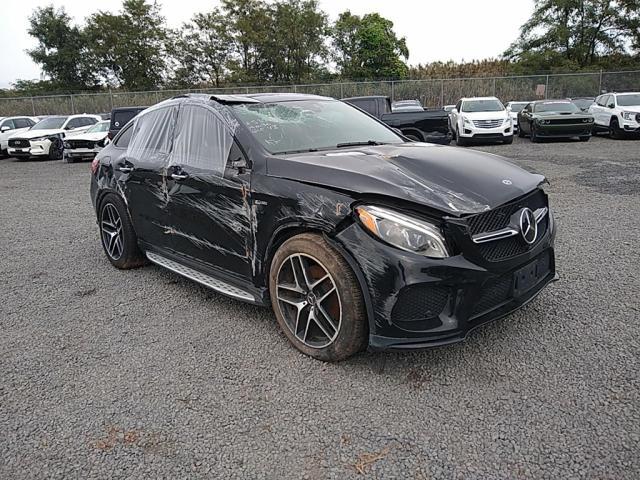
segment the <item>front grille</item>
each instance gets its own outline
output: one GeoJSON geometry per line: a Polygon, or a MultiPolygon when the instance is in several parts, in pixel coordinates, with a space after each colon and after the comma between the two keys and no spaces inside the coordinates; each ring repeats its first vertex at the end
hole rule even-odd
{"type": "Polygon", "coordinates": [[[449,297],[449,289],[441,286],[433,286],[426,284],[410,285],[402,289],[393,308],[391,317],[393,323],[401,325],[410,322],[425,322],[437,320],[439,315],[444,309],[449,297]]]}
{"type": "Polygon", "coordinates": [[[30,143],[28,139],[9,139],[8,144],[9,147],[16,148],[26,148],[30,147],[30,143]]]}
{"type": "Polygon", "coordinates": [[[93,141],[83,140],[72,140],[70,139],[65,142],[68,143],[69,147],[73,149],[80,148],[93,149],[95,144],[93,141]]]}
{"type": "Polygon", "coordinates": [[[473,122],[476,128],[485,128],[487,129],[492,128],[496,128],[502,125],[504,121],[503,119],[496,119],[494,120],[473,120],[473,122]]]}
{"type": "MultiPolygon", "coordinates": [[[[548,120],[549,124],[552,125],[582,125],[587,122],[582,123],[582,119],[577,119],[573,118],[569,117],[571,118],[552,119],[548,120]]],[[[546,123],[542,123],[543,126],[546,123]]]]}
{"type": "Polygon", "coordinates": [[[502,277],[485,287],[477,301],[474,305],[471,315],[473,317],[493,309],[505,302],[511,297],[511,290],[513,282],[513,278],[511,274],[502,277]]]}
{"type": "MultiPolygon", "coordinates": [[[[511,216],[519,210],[526,207],[534,211],[539,208],[547,207],[546,196],[542,190],[536,188],[534,192],[520,199],[495,208],[492,210],[471,216],[466,219],[470,236],[482,233],[486,233],[505,228],[509,225],[511,216]]],[[[474,245],[482,257],[489,261],[499,261],[523,254],[535,246],[540,239],[547,233],[549,213],[539,222],[537,240],[533,245],[527,245],[519,235],[512,236],[507,238],[474,245]]]]}

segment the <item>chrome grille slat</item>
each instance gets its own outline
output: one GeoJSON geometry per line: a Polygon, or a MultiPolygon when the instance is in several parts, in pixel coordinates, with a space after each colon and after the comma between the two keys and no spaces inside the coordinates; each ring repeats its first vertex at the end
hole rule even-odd
{"type": "Polygon", "coordinates": [[[494,120],[473,120],[473,123],[476,128],[496,128],[502,125],[502,124],[504,120],[502,119],[496,119],[494,120]]]}

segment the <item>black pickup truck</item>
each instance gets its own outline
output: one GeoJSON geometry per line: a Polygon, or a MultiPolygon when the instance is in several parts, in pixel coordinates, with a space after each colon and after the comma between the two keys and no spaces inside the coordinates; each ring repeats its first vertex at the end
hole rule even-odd
{"type": "Polygon", "coordinates": [[[385,96],[367,96],[359,97],[342,98],[343,101],[355,106],[377,118],[386,124],[401,131],[403,135],[412,140],[417,141],[442,144],[449,144],[451,140],[451,133],[449,128],[448,113],[442,109],[427,109],[419,107],[412,111],[412,109],[403,108],[396,111],[392,111],[390,98],[385,96]]]}

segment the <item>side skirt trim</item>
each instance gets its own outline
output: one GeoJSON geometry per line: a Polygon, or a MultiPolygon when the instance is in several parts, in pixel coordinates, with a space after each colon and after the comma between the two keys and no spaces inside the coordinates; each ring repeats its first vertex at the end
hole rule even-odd
{"type": "Polygon", "coordinates": [[[256,302],[256,298],[250,293],[213,277],[186,266],[153,252],[147,251],[146,256],[150,261],[171,271],[210,288],[220,293],[245,301],[256,302]]]}

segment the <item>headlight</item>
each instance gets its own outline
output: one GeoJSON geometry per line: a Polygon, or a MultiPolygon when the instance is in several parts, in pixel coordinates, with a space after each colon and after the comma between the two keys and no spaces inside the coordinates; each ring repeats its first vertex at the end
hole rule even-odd
{"type": "Polygon", "coordinates": [[[503,123],[506,124],[510,124],[512,120],[511,117],[509,117],[505,119],[503,123]]]}
{"type": "Polygon", "coordinates": [[[463,123],[466,124],[472,125],[472,121],[469,118],[463,117],[463,123]]]}
{"type": "Polygon", "coordinates": [[[355,209],[356,214],[366,229],[383,241],[398,248],[433,258],[444,258],[449,256],[442,233],[438,227],[430,223],[409,217],[384,208],[373,206],[360,206],[355,209]]]}
{"type": "Polygon", "coordinates": [[[537,123],[544,125],[549,124],[550,122],[550,120],[540,119],[536,121],[539,122],[537,123]]]}
{"type": "Polygon", "coordinates": [[[63,145],[65,149],[70,149],[71,147],[71,146],[68,142],[64,141],[66,142],[63,142],[63,145]]]}
{"type": "Polygon", "coordinates": [[[28,139],[31,141],[38,141],[51,140],[58,137],[58,135],[48,135],[50,136],[45,136],[28,139]]]}
{"type": "Polygon", "coordinates": [[[591,118],[583,118],[582,121],[584,123],[592,123],[593,121],[593,119],[591,118]]]}
{"type": "Polygon", "coordinates": [[[631,112],[625,111],[621,113],[622,117],[626,120],[633,120],[634,118],[635,112],[631,112]]]}

